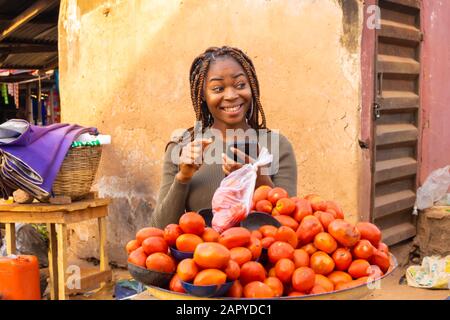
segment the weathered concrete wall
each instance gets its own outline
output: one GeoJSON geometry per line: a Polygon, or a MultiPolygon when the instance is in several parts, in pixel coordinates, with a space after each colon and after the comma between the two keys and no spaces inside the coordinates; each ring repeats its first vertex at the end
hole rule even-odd
{"type": "Polygon", "coordinates": [[[420,184],[422,184],[430,173],[434,170],[450,164],[450,128],[449,124],[450,114],[450,92],[449,88],[450,80],[450,42],[444,39],[448,39],[448,32],[450,28],[450,1],[440,0],[433,1],[422,1],[422,7],[421,18],[424,35],[421,60],[422,68],[421,90],[422,126],[421,155],[420,184]]]}
{"type": "MultiPolygon", "coordinates": [[[[315,192],[341,203],[350,219],[357,220],[358,194],[360,111],[360,50],[362,1],[358,0],[221,1],[161,1],[156,0],[140,1],[90,1],[62,0],[59,27],[62,121],[95,126],[103,133],[112,135],[113,144],[104,149],[96,186],[101,196],[113,197],[108,226],[111,261],[125,262],[124,244],[133,237],[135,231],[148,223],[159,188],[163,150],[173,129],[191,126],[194,120],[189,94],[188,71],[193,58],[209,46],[230,45],[240,47],[249,54],[256,66],[269,127],[278,129],[293,142],[298,163],[298,187],[300,195],[315,192]]],[[[94,225],[84,224],[73,228],[70,247],[80,256],[96,255],[96,251],[89,245],[94,225]]]]}

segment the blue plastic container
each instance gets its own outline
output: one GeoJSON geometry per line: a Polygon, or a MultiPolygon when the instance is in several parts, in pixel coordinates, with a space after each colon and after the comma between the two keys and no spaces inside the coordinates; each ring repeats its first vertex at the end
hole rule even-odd
{"type": "Polygon", "coordinates": [[[181,280],[182,287],[185,289],[188,294],[199,297],[220,297],[225,295],[231,287],[235,281],[230,281],[225,283],[221,285],[195,285],[189,282],[185,282],[181,280]]]}
{"type": "Polygon", "coordinates": [[[173,247],[170,247],[170,251],[171,255],[175,258],[175,260],[179,261],[190,258],[193,258],[194,253],[192,252],[188,252],[180,251],[173,247]]]}

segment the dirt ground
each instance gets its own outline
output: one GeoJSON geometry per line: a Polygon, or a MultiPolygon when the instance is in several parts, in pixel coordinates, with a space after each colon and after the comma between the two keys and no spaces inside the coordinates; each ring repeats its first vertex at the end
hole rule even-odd
{"type": "MultiPolygon", "coordinates": [[[[366,300],[444,300],[450,298],[450,290],[431,290],[415,288],[408,286],[404,278],[405,272],[409,262],[409,254],[412,245],[412,241],[391,247],[391,251],[397,259],[399,263],[399,267],[389,276],[384,279],[381,284],[381,288],[376,289],[363,299],[366,300]]],[[[118,268],[113,269],[113,270],[113,282],[107,285],[103,288],[99,290],[95,290],[91,292],[70,297],[71,300],[113,300],[114,282],[123,279],[130,279],[131,277],[127,270],[118,268]]],[[[132,298],[138,300],[153,300],[156,299],[146,292],[144,292],[132,298]]],[[[85,266],[89,267],[88,263],[84,262],[85,266]]]]}

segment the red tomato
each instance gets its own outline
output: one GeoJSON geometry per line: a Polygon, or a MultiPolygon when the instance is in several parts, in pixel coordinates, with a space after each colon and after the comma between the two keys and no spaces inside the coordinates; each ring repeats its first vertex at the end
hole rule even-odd
{"type": "Polygon", "coordinates": [[[340,271],[347,271],[348,268],[352,262],[352,256],[348,248],[338,248],[332,255],[333,261],[334,259],[336,269],[340,271]]]}
{"type": "Polygon", "coordinates": [[[275,206],[278,200],[283,198],[287,198],[289,197],[287,191],[284,189],[280,187],[276,187],[274,188],[268,192],[267,199],[275,206]]]}
{"type": "Polygon", "coordinates": [[[306,267],[300,267],[295,270],[292,276],[292,287],[296,290],[294,291],[303,292],[307,292],[311,290],[314,286],[315,284],[315,275],[314,271],[310,268],[306,267]]]}
{"type": "Polygon", "coordinates": [[[371,242],[372,245],[376,247],[378,246],[381,240],[382,235],[380,229],[374,224],[367,222],[359,222],[355,225],[361,235],[361,239],[365,239],[371,242]]]}
{"type": "Polygon", "coordinates": [[[275,267],[275,273],[276,277],[282,281],[283,283],[287,283],[291,282],[292,274],[294,273],[295,269],[295,264],[289,259],[283,258],[276,262],[275,267]]]}
{"type": "Polygon", "coordinates": [[[196,212],[187,212],[182,215],[179,220],[179,226],[182,230],[185,233],[190,234],[194,234],[200,236],[203,234],[205,227],[205,221],[203,217],[199,214],[196,212]]]}
{"type": "Polygon", "coordinates": [[[296,268],[303,267],[308,267],[310,262],[310,258],[308,253],[303,249],[297,249],[294,251],[294,255],[293,260],[296,268]]]}
{"type": "Polygon", "coordinates": [[[276,235],[275,236],[276,241],[281,241],[289,243],[293,248],[296,248],[298,243],[298,239],[295,231],[290,228],[285,226],[281,226],[278,230],[276,235]]]}
{"type": "Polygon", "coordinates": [[[172,291],[182,293],[186,293],[186,292],[183,287],[181,283],[181,280],[177,274],[175,274],[171,280],[169,285],[169,289],[172,291]]]}
{"type": "Polygon", "coordinates": [[[314,216],[306,216],[302,221],[296,232],[298,237],[299,243],[301,245],[305,245],[313,241],[314,237],[319,233],[324,231],[323,227],[320,221],[314,216]]]}
{"type": "Polygon", "coordinates": [[[265,279],[264,282],[266,284],[271,288],[273,292],[275,297],[279,297],[282,296],[284,289],[284,287],[282,283],[279,278],[273,277],[269,277],[265,279]]]}
{"type": "Polygon", "coordinates": [[[170,224],[166,226],[164,230],[164,238],[169,246],[175,246],[176,240],[183,232],[181,228],[180,228],[178,224],[170,224]]]}
{"type": "Polygon", "coordinates": [[[240,298],[243,296],[243,288],[239,280],[235,280],[231,287],[227,293],[227,297],[240,298]]]}
{"type": "Polygon", "coordinates": [[[129,255],[132,251],[133,251],[137,249],[140,246],[137,240],[132,240],[128,242],[126,246],[126,250],[129,255]]]}
{"type": "Polygon", "coordinates": [[[254,261],[250,261],[248,262],[247,262],[243,265],[242,266],[240,270],[240,279],[241,284],[245,286],[246,284],[251,282],[254,281],[264,281],[266,278],[266,272],[264,268],[260,263],[254,261]]]}
{"type": "Polygon", "coordinates": [[[275,238],[271,237],[266,237],[261,240],[261,244],[264,249],[267,249],[276,241],[275,238]]]}
{"type": "Polygon", "coordinates": [[[135,250],[131,252],[128,258],[128,262],[129,262],[135,265],[145,268],[146,266],[146,262],[147,256],[145,253],[143,248],[141,247],[140,247],[135,250]]]}
{"type": "Polygon", "coordinates": [[[266,185],[262,185],[255,190],[253,196],[253,200],[256,204],[259,201],[263,200],[267,200],[268,194],[271,189],[272,191],[272,188],[271,187],[266,185]]]}
{"type": "Polygon", "coordinates": [[[284,215],[283,215],[274,216],[274,218],[280,222],[282,226],[285,226],[290,228],[295,231],[297,230],[299,225],[297,221],[290,216],[284,215]]]}
{"type": "Polygon", "coordinates": [[[342,210],[338,204],[333,201],[326,201],[326,205],[327,209],[326,211],[330,212],[332,210],[336,215],[335,218],[338,219],[344,219],[344,214],[342,210]],[[330,211],[328,211],[329,209],[330,211]]]}
{"type": "Polygon", "coordinates": [[[167,253],[168,251],[168,246],[164,238],[156,236],[152,236],[154,237],[149,237],[145,239],[142,243],[142,247],[147,256],[148,255],[149,255],[156,252],[167,253]]]}
{"type": "Polygon", "coordinates": [[[389,249],[387,245],[385,243],[381,242],[380,242],[377,249],[382,252],[386,253],[388,256],[389,252],[389,249]]]}
{"type": "Polygon", "coordinates": [[[310,266],[316,274],[328,275],[329,274],[334,270],[335,266],[334,260],[326,253],[322,251],[316,251],[310,258],[310,266]]]}
{"type": "Polygon", "coordinates": [[[331,222],[328,226],[328,232],[343,246],[347,247],[351,247],[355,245],[360,239],[361,235],[356,227],[350,223],[344,220],[340,219],[336,219],[331,222]]]}
{"type": "Polygon", "coordinates": [[[369,240],[359,240],[353,248],[353,256],[359,259],[369,259],[373,254],[375,249],[369,240]]]}
{"type": "Polygon", "coordinates": [[[273,206],[271,202],[267,200],[259,200],[255,205],[255,210],[259,212],[263,212],[271,214],[273,209],[273,206]]]}
{"type": "Polygon", "coordinates": [[[277,201],[276,206],[277,211],[282,215],[291,215],[296,207],[296,205],[294,201],[288,198],[282,198],[277,201]]]}
{"type": "Polygon", "coordinates": [[[390,266],[390,261],[389,257],[386,253],[379,250],[375,250],[371,258],[370,257],[370,262],[371,264],[379,266],[381,270],[385,273],[389,270],[390,266]]]}
{"type": "Polygon", "coordinates": [[[314,214],[314,216],[316,216],[322,224],[326,232],[328,229],[329,224],[335,219],[332,213],[328,212],[316,211],[314,214]]]}
{"type": "Polygon", "coordinates": [[[295,207],[293,214],[292,212],[292,216],[297,222],[301,223],[304,217],[309,216],[307,215],[312,215],[313,213],[311,205],[309,201],[305,199],[300,199],[294,203],[296,203],[296,209],[295,207]]]}
{"type": "Polygon", "coordinates": [[[370,265],[368,261],[363,259],[358,259],[353,261],[348,269],[348,273],[355,279],[368,276],[370,274],[371,268],[370,270],[370,265]]]}
{"type": "Polygon", "coordinates": [[[268,251],[268,255],[270,263],[275,263],[282,258],[293,259],[294,249],[291,245],[285,242],[280,241],[276,241],[269,247],[268,251]]]}
{"type": "Polygon", "coordinates": [[[305,196],[305,199],[308,199],[311,203],[311,204],[313,211],[326,211],[327,207],[327,203],[326,202],[323,198],[318,195],[316,195],[312,194],[314,195],[309,195],[305,196]]]}
{"type": "Polygon", "coordinates": [[[337,248],[337,243],[335,239],[328,233],[324,232],[320,232],[315,236],[314,241],[314,245],[317,249],[325,252],[329,254],[333,253],[337,248]]]}

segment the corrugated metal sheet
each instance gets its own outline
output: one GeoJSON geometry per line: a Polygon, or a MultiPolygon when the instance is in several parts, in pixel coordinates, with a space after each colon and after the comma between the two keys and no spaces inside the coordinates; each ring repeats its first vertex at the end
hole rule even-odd
{"type": "MultiPolygon", "coordinates": [[[[0,48],[7,48],[9,44],[34,43],[57,44],[58,36],[58,28],[57,19],[59,12],[59,0],[55,4],[48,8],[26,23],[15,30],[4,39],[0,41],[0,48]]],[[[7,68],[12,69],[16,66],[19,68],[26,66],[38,69],[45,68],[49,63],[53,63],[57,58],[57,51],[53,52],[11,53],[0,61],[0,68],[7,68]]],[[[36,2],[32,0],[0,0],[0,32],[8,27],[14,18],[18,16],[26,10],[36,2]]]]}
{"type": "Polygon", "coordinates": [[[11,37],[23,39],[37,39],[47,41],[57,41],[58,37],[58,32],[57,25],[47,24],[26,24],[21,27],[11,35],[11,37]]]}
{"type": "Polygon", "coordinates": [[[27,66],[33,69],[38,69],[44,66],[57,57],[59,55],[56,53],[38,53],[40,54],[32,53],[27,53],[25,54],[10,54],[6,60],[4,61],[3,65],[8,66],[8,69],[13,69],[12,66],[22,66],[19,68],[23,68],[23,66],[27,66]]]}

